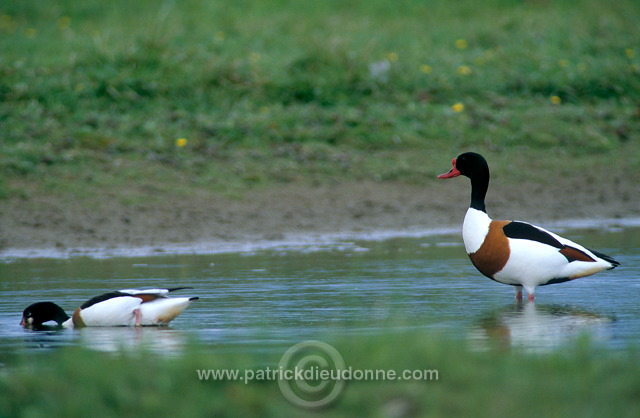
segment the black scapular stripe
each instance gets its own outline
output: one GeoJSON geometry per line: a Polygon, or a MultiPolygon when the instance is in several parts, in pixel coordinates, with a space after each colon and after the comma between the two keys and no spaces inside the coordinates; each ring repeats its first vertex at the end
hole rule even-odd
{"type": "Polygon", "coordinates": [[[117,291],[113,291],[96,296],[90,299],[84,303],[80,306],[81,309],[85,309],[91,306],[96,304],[113,298],[127,296],[133,296],[130,294],[117,291]]]}
{"type": "Polygon", "coordinates": [[[551,235],[548,233],[530,224],[523,222],[513,221],[503,227],[503,231],[507,237],[515,239],[525,239],[539,242],[560,249],[564,248],[564,245],[551,235]]]}

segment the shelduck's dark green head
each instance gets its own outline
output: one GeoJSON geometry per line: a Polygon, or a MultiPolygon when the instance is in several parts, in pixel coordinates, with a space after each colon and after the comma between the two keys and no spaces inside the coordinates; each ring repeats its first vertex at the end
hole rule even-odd
{"type": "Polygon", "coordinates": [[[460,155],[452,160],[452,166],[451,170],[438,176],[438,178],[443,179],[453,178],[462,175],[470,178],[472,187],[471,207],[486,212],[484,201],[488,189],[490,174],[488,164],[483,156],[474,152],[467,152],[460,155]]]}
{"type": "Polygon", "coordinates": [[[61,307],[52,302],[37,302],[27,307],[23,312],[22,319],[20,325],[25,328],[38,329],[44,328],[43,324],[49,321],[55,321],[59,326],[65,321],[70,318],[61,307]]]}
{"type": "Polygon", "coordinates": [[[456,177],[462,175],[472,178],[486,173],[487,178],[489,172],[488,163],[482,155],[472,152],[467,152],[460,155],[452,160],[452,166],[451,170],[438,176],[438,178],[444,179],[456,177]]]}

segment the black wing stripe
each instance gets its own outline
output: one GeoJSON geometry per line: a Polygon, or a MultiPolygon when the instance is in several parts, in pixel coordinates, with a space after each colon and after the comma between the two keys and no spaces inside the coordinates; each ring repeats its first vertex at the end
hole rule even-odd
{"type": "Polygon", "coordinates": [[[528,223],[513,221],[503,227],[504,232],[507,237],[515,239],[525,239],[542,243],[560,249],[564,248],[564,245],[551,235],[548,233],[528,223]]]}
{"type": "Polygon", "coordinates": [[[113,291],[96,296],[90,299],[81,305],[79,309],[85,309],[91,306],[96,304],[113,298],[127,296],[131,297],[132,295],[125,293],[117,291],[113,291]]]}

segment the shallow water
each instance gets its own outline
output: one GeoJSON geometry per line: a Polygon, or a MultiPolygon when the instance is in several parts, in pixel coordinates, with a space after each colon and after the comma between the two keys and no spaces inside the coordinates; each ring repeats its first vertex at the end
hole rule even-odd
{"type": "Polygon", "coordinates": [[[536,351],[542,351],[561,346],[586,333],[605,347],[616,350],[640,342],[640,227],[608,228],[599,225],[593,228],[562,230],[563,235],[610,255],[622,263],[620,268],[571,282],[537,288],[535,303],[516,304],[512,287],[493,282],[477,272],[466,257],[459,235],[436,235],[368,240],[340,240],[333,243],[273,246],[269,249],[204,255],[170,254],[142,257],[91,258],[75,257],[60,259],[34,258],[8,258],[0,263],[0,351],[35,350],[78,344],[100,350],[125,349],[142,346],[165,353],[178,353],[190,340],[198,340],[217,350],[251,351],[278,350],[304,340],[339,335],[376,335],[412,332],[419,333],[437,332],[468,341],[477,349],[496,343],[536,351]],[[30,303],[45,300],[55,301],[69,312],[94,295],[111,290],[136,287],[167,287],[192,286],[193,290],[181,290],[180,294],[201,297],[167,328],[96,328],[42,332],[24,330],[19,325],[22,310],[30,303]]]}

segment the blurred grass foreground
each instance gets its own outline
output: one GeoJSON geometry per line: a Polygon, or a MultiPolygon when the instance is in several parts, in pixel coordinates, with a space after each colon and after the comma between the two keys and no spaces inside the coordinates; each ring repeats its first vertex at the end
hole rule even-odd
{"type": "Polygon", "coordinates": [[[181,186],[226,191],[264,184],[361,180],[418,182],[438,172],[430,163],[446,161],[468,147],[487,153],[506,153],[526,163],[534,155],[541,160],[571,154],[580,161],[614,154],[621,165],[637,172],[640,163],[637,143],[640,124],[640,5],[637,1],[559,0],[420,1],[416,0],[234,1],[38,1],[5,0],[0,7],[0,197],[28,196],[30,192],[71,191],[77,199],[99,186],[116,190],[144,176],[162,191],[181,186]]]}
{"type": "Polygon", "coordinates": [[[400,335],[392,332],[390,337],[332,338],[328,339],[342,355],[347,365],[357,370],[438,370],[437,379],[349,381],[334,402],[319,410],[305,409],[289,403],[274,380],[201,379],[197,370],[257,370],[268,366],[275,369],[282,353],[255,354],[235,353],[232,347],[207,348],[196,344],[177,356],[164,356],[144,351],[105,353],[78,348],[69,348],[2,358],[5,365],[0,376],[0,413],[3,417],[96,416],[108,417],[133,416],[147,417],[168,416],[194,417],[229,416],[379,416],[383,417],[426,416],[442,417],[459,416],[489,417],[502,416],[540,417],[549,416],[637,417],[640,412],[640,360],[637,349],[603,352],[584,339],[548,354],[526,354],[519,350],[510,351],[496,347],[487,351],[470,350],[465,343],[448,341],[437,336],[414,334],[400,335]]]}

